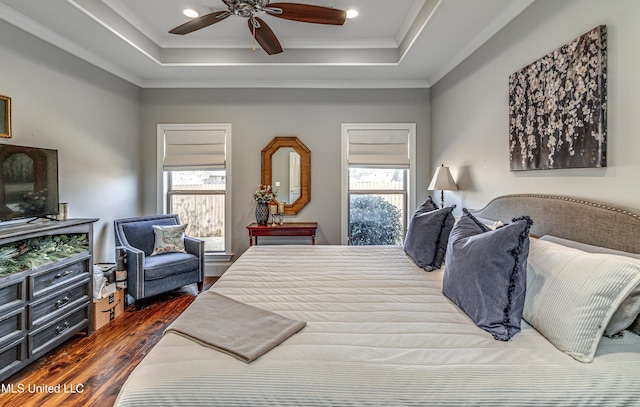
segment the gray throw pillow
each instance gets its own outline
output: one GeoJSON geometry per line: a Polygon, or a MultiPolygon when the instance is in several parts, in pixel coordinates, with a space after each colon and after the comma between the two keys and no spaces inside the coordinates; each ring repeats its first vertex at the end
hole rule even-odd
{"type": "MultiPolygon", "coordinates": [[[[438,247],[434,259],[434,264],[439,268],[442,264],[445,258],[446,251],[450,235],[455,223],[455,219],[452,213],[450,212],[444,221],[440,235],[438,241],[438,247]]],[[[452,209],[456,207],[454,204],[451,208],[452,209]]]]}
{"type": "Polygon", "coordinates": [[[415,213],[419,213],[428,212],[440,209],[440,208],[433,200],[431,196],[428,196],[427,200],[419,207],[416,209],[415,213]]]}
{"type": "Polygon", "coordinates": [[[463,209],[463,215],[451,232],[447,252],[447,259],[443,282],[443,294],[459,306],[475,323],[479,327],[492,334],[495,339],[507,341],[520,331],[526,288],[526,271],[529,248],[529,230],[533,222],[528,216],[514,219],[511,223],[492,230],[473,217],[467,210],[463,209]]]}
{"type": "Polygon", "coordinates": [[[454,223],[452,212],[455,206],[429,211],[420,211],[420,208],[416,211],[409,222],[406,236],[404,244],[404,250],[418,266],[428,271],[432,271],[441,267],[447,244],[449,234],[454,223]]]}
{"type": "MultiPolygon", "coordinates": [[[[433,263],[438,268],[440,268],[444,260],[449,237],[450,233],[455,223],[455,219],[452,213],[445,218],[442,230],[438,239],[438,246],[433,263]]],[[[434,202],[432,197],[428,196],[427,200],[416,210],[416,213],[423,212],[427,212],[440,209],[438,205],[434,202]]],[[[452,208],[456,207],[454,204],[452,208]]]]}

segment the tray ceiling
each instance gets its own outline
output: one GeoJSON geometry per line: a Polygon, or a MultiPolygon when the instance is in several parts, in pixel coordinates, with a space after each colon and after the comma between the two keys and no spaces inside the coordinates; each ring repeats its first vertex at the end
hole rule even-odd
{"type": "Polygon", "coordinates": [[[315,25],[285,20],[264,14],[260,15],[275,32],[285,51],[271,57],[258,47],[254,52],[254,41],[243,18],[232,16],[219,23],[184,36],[177,36],[167,33],[170,29],[189,20],[182,13],[183,8],[193,8],[201,14],[226,9],[220,0],[0,0],[0,18],[77,56],[141,87],[298,87],[383,88],[430,87],[536,0],[299,0],[294,2],[359,11],[359,17],[349,20],[342,26],[315,25]]]}

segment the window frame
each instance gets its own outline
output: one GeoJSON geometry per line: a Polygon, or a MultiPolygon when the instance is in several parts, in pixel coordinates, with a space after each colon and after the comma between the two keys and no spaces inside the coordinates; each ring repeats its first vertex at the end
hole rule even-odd
{"type": "MultiPolygon", "coordinates": [[[[349,224],[350,218],[349,207],[350,197],[352,193],[362,195],[368,192],[374,192],[371,194],[384,194],[384,190],[367,191],[363,190],[350,190],[349,165],[348,161],[349,151],[349,132],[353,130],[376,131],[383,131],[385,130],[394,131],[400,130],[408,132],[409,152],[409,168],[405,169],[406,173],[404,178],[405,190],[394,190],[389,192],[395,194],[401,193],[405,194],[406,207],[403,216],[403,220],[406,234],[409,215],[415,211],[416,205],[416,129],[416,123],[342,123],[342,132],[341,187],[341,245],[349,245],[349,224]]],[[[374,168],[372,167],[359,165],[352,168],[374,168]]]]}
{"type": "Polygon", "coordinates": [[[157,195],[156,204],[158,213],[166,214],[169,207],[170,194],[175,195],[179,195],[184,194],[193,195],[194,193],[206,195],[225,195],[225,247],[224,252],[206,252],[205,257],[209,259],[218,259],[222,261],[230,261],[233,255],[232,250],[233,232],[232,217],[232,206],[231,202],[232,194],[232,179],[231,128],[231,124],[190,124],[157,124],[157,195]],[[189,191],[186,190],[176,191],[170,191],[170,178],[164,170],[163,165],[165,150],[165,131],[224,131],[225,135],[225,190],[189,191]]]}

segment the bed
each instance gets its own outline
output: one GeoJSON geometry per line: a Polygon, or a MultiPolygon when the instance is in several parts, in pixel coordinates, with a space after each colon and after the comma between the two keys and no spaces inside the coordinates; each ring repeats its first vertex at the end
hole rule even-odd
{"type": "MultiPolygon", "coordinates": [[[[241,256],[210,290],[235,300],[306,323],[304,328],[258,359],[248,364],[175,334],[167,333],[131,374],[118,396],[116,406],[192,405],[247,406],[380,406],[471,405],[475,406],[640,405],[640,386],[636,385],[640,366],[640,337],[626,329],[614,338],[602,337],[592,362],[584,363],[561,351],[524,320],[520,331],[508,341],[498,341],[477,326],[455,304],[442,295],[443,268],[428,273],[416,266],[400,247],[320,246],[254,246],[241,256]]],[[[530,234],[541,236],[551,234],[570,240],[635,254],[640,253],[640,217],[632,210],[566,197],[539,195],[511,195],[497,198],[474,214],[479,218],[506,222],[526,212],[535,220],[530,234]]]]}

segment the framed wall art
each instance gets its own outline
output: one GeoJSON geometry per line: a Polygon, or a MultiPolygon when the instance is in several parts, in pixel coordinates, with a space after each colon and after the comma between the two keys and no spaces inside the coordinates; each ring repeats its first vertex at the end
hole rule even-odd
{"type": "Polygon", "coordinates": [[[4,96],[0,95],[0,137],[7,138],[11,138],[11,98],[4,96]]]}
{"type": "Polygon", "coordinates": [[[571,168],[606,167],[607,109],[606,63],[606,25],[595,28],[522,69],[509,76],[509,135],[510,167],[511,171],[571,168]]]}

